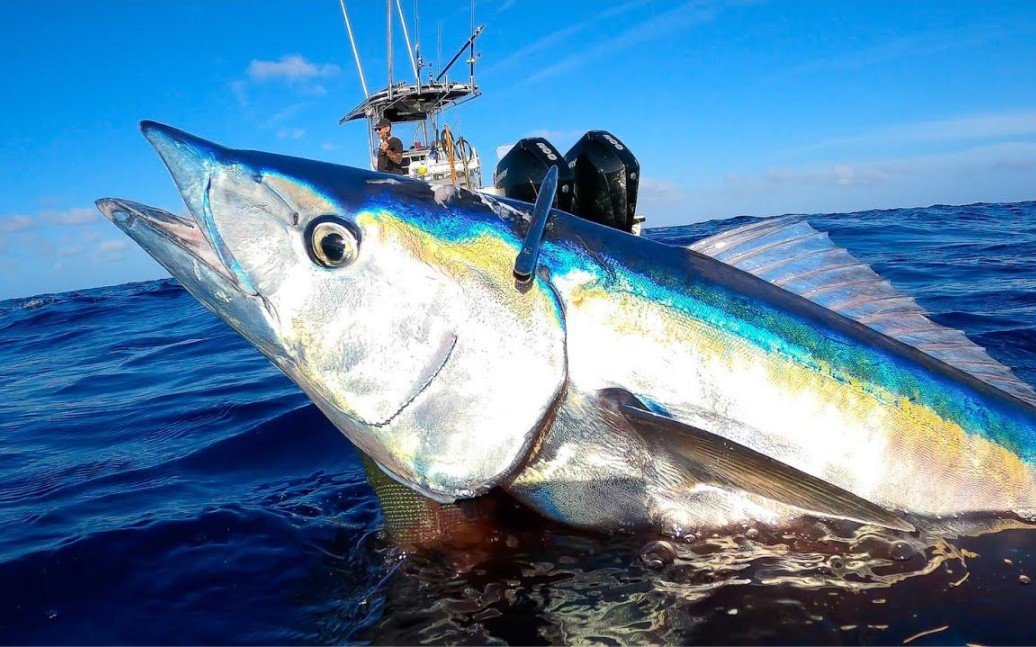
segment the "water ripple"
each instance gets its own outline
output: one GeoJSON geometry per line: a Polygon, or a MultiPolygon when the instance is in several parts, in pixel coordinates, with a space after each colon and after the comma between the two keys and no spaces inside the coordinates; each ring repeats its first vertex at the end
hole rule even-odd
{"type": "MultiPolygon", "coordinates": [[[[0,583],[0,643],[502,643],[872,643],[895,644],[936,628],[910,643],[1033,643],[1036,633],[1023,610],[1036,606],[1036,587],[1021,582],[1036,575],[1036,533],[1015,528],[1025,520],[1005,519],[1000,533],[971,536],[963,529],[946,529],[950,538],[887,537],[869,530],[828,524],[775,534],[749,528],[674,545],[671,559],[640,559],[647,537],[598,537],[554,526],[502,499],[482,541],[417,553],[394,546],[382,535],[379,508],[352,446],[282,374],[171,279],[0,302],[0,583]]],[[[1036,378],[1036,201],[811,215],[808,220],[920,302],[937,322],[963,330],[1031,384],[1036,378]]],[[[647,231],[648,237],[682,245],[754,219],[738,219],[647,231]]]]}

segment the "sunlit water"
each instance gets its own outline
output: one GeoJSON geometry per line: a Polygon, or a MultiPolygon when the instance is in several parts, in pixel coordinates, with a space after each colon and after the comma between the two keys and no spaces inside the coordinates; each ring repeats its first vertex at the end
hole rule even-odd
{"type": "MultiPolygon", "coordinates": [[[[972,536],[879,534],[848,524],[806,524],[790,529],[756,528],[669,545],[651,544],[653,537],[597,537],[550,525],[504,501],[495,530],[478,546],[418,554],[404,552],[383,535],[379,506],[353,448],[284,376],[171,280],[0,302],[0,643],[560,643],[678,642],[944,644],[1036,643],[1036,584],[1036,533],[1012,518],[997,522],[1004,530],[972,536]]],[[[1030,384],[1036,383],[1036,202],[884,211],[810,217],[810,221],[926,307],[941,324],[961,329],[1030,384]]],[[[744,220],[647,231],[664,242],[686,243],[744,220]]]]}

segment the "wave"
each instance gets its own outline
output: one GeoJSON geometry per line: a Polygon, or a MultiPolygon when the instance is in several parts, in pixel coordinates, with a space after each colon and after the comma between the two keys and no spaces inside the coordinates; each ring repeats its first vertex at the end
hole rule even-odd
{"type": "MultiPolygon", "coordinates": [[[[676,545],[671,559],[640,558],[645,537],[593,537],[552,525],[510,506],[484,545],[428,555],[404,555],[381,540],[379,507],[353,447],[288,379],[173,280],[167,279],[0,302],[0,578],[9,604],[0,605],[0,643],[170,643],[459,642],[900,642],[921,631],[948,626],[932,638],[944,642],[1031,642],[1036,636],[1017,610],[1036,605],[1036,587],[1018,585],[1033,564],[1032,533],[1005,528],[997,534],[926,541],[907,537],[905,547],[834,526],[772,535],[747,529],[676,545]]],[[[1025,380],[1036,385],[1036,202],[916,208],[803,216],[926,307],[937,322],[962,330],[1025,380]]],[[[682,245],[757,219],[741,218],[645,231],[647,237],[682,245]]]]}

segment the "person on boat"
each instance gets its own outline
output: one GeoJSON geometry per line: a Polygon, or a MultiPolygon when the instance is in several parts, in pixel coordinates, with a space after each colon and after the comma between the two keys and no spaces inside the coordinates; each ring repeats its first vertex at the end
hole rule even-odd
{"type": "Polygon", "coordinates": [[[375,130],[380,140],[379,148],[377,154],[377,163],[376,170],[380,172],[398,174],[405,174],[405,169],[402,164],[403,148],[402,142],[391,134],[391,123],[388,119],[382,118],[375,123],[375,130]]]}

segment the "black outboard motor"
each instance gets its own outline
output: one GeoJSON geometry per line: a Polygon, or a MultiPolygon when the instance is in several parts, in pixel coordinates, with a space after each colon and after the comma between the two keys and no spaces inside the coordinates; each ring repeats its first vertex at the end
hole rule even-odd
{"type": "Polygon", "coordinates": [[[633,229],[639,185],[639,161],[616,137],[605,131],[595,130],[586,133],[565,155],[565,160],[573,172],[575,184],[575,199],[573,213],[589,220],[629,232],[633,229]]]}
{"type": "Polygon", "coordinates": [[[535,203],[540,187],[547,172],[552,165],[558,167],[558,184],[555,202],[556,208],[571,213],[574,192],[572,171],[568,166],[563,156],[546,139],[538,137],[520,139],[498,163],[494,176],[494,187],[501,189],[506,197],[531,203],[535,203]]]}

